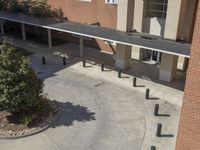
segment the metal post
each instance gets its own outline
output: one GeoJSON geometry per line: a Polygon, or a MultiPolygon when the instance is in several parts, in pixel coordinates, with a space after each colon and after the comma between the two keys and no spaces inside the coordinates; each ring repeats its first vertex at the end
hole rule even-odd
{"type": "Polygon", "coordinates": [[[101,67],[101,71],[104,71],[104,64],[102,62],[101,67]]]}
{"type": "Polygon", "coordinates": [[[81,62],[83,63],[83,67],[86,67],[86,60],[85,59],[81,62]]]}
{"type": "Polygon", "coordinates": [[[63,65],[66,65],[66,59],[67,58],[63,57],[63,65]]]}
{"type": "Polygon", "coordinates": [[[137,78],[135,76],[133,79],[133,87],[136,87],[137,78]]]}
{"type": "Polygon", "coordinates": [[[121,78],[121,74],[122,70],[118,70],[118,78],[121,78]]]}
{"type": "Polygon", "coordinates": [[[160,123],[158,123],[157,126],[156,136],[159,137],[161,137],[162,124],[160,123]]]}
{"type": "Polygon", "coordinates": [[[51,50],[52,47],[52,40],[51,29],[47,29],[48,35],[48,45],[51,50]]]}
{"type": "Polygon", "coordinates": [[[0,18],[0,22],[1,34],[3,36],[5,34],[4,27],[5,20],[1,19],[0,18]]]}
{"type": "Polygon", "coordinates": [[[84,40],[83,42],[83,38],[84,37],[80,36],[80,57],[83,57],[84,53],[84,47],[83,49],[84,42],[83,44],[84,40]]]}
{"type": "Polygon", "coordinates": [[[3,22],[1,25],[0,23],[1,29],[1,35],[3,36],[5,34],[4,29],[3,22]]]}
{"type": "Polygon", "coordinates": [[[159,108],[159,104],[155,104],[154,113],[155,116],[158,116],[159,108]]]}
{"type": "Polygon", "coordinates": [[[26,37],[25,24],[23,23],[21,24],[22,30],[22,35],[23,41],[26,41],[26,37]]]}
{"type": "Polygon", "coordinates": [[[146,94],[145,98],[148,99],[149,99],[149,97],[150,89],[146,89],[146,94]]]}
{"type": "Polygon", "coordinates": [[[44,56],[42,58],[42,64],[45,65],[46,64],[46,60],[44,56]]]}

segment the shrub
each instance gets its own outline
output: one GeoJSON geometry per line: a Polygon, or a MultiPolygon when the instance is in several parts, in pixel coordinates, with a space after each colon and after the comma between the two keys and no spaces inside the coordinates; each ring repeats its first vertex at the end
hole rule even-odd
{"type": "Polygon", "coordinates": [[[22,1],[18,4],[19,6],[19,10],[21,11],[18,11],[27,15],[30,15],[30,11],[29,13],[30,9],[31,5],[30,7],[31,3],[31,0],[25,0],[27,1],[22,1]]]}
{"type": "Polygon", "coordinates": [[[7,10],[7,1],[3,0],[0,0],[0,10],[7,10]]]}
{"type": "Polygon", "coordinates": [[[32,15],[36,17],[54,17],[64,19],[64,13],[62,9],[60,8],[53,8],[53,10],[49,4],[48,5],[48,0],[0,0],[0,10],[8,11],[14,13],[22,13],[26,15],[32,15]]]}
{"type": "Polygon", "coordinates": [[[34,72],[30,67],[28,61],[28,59],[20,52],[18,52],[17,48],[13,46],[10,42],[6,41],[4,41],[2,45],[0,47],[0,97],[0,109],[1,111],[5,110],[6,111],[13,112],[27,110],[30,108],[37,106],[41,101],[43,85],[42,81],[38,79],[34,72]]]}
{"type": "Polygon", "coordinates": [[[9,0],[7,3],[7,10],[13,13],[17,13],[20,12],[19,2],[18,4],[17,0],[9,0]]]}

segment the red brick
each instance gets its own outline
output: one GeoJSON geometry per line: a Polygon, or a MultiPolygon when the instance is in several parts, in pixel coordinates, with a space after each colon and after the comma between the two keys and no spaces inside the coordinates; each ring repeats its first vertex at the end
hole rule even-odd
{"type": "Polygon", "coordinates": [[[178,134],[176,146],[176,150],[200,150],[200,4],[198,1],[197,8],[198,6],[197,12],[193,37],[192,47],[191,52],[191,56],[187,73],[187,77],[186,82],[184,97],[180,121],[178,134]]]}

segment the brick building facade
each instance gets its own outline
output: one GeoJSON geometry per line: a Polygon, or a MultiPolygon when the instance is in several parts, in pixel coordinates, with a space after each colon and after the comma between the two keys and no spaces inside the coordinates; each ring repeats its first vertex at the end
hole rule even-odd
{"type": "Polygon", "coordinates": [[[200,126],[199,128],[200,122],[200,93],[199,95],[200,89],[200,2],[198,2],[197,7],[198,5],[198,9],[197,11],[195,28],[194,32],[192,48],[190,61],[187,75],[187,79],[186,83],[185,92],[182,110],[179,128],[178,138],[177,141],[176,150],[200,150],[200,126]]]}
{"type": "MultiPolygon", "coordinates": [[[[81,1],[77,0],[48,0],[48,4],[53,8],[59,9],[63,12],[65,17],[70,21],[75,22],[98,25],[102,27],[113,28],[111,29],[116,29],[117,21],[117,5],[113,4],[108,4],[103,0],[94,0],[90,1],[85,0],[81,1]]],[[[99,40],[93,40],[95,39],[87,40],[88,39],[84,40],[85,45],[88,46],[96,48],[100,50],[106,51],[111,53],[115,52],[115,47],[116,46],[105,43],[105,41],[99,40]],[[92,40],[93,42],[90,41],[92,40]]],[[[73,37],[74,36],[67,34],[69,35],[64,35],[63,39],[64,39],[70,42],[78,43],[79,41],[78,39],[73,37]]],[[[61,34],[57,36],[61,37],[61,34]]],[[[54,36],[56,36],[55,33],[54,36]]]]}
{"type": "Polygon", "coordinates": [[[104,27],[113,28],[115,29],[116,28],[117,16],[117,5],[113,4],[109,4],[105,3],[105,0],[80,1],[78,0],[48,0],[48,4],[49,4],[54,8],[60,8],[63,12],[65,17],[67,17],[69,21],[84,23],[91,23],[91,24],[95,23],[99,23],[100,26],[104,27]]]}
{"type": "MultiPolygon", "coordinates": [[[[190,43],[193,31],[193,24],[195,16],[196,12],[194,8],[196,6],[197,11],[195,28],[193,38],[193,44],[189,67],[187,74],[187,78],[185,90],[185,93],[177,141],[176,150],[200,150],[200,108],[200,67],[200,4],[199,0],[169,0],[168,4],[164,3],[162,4],[165,11],[160,14],[160,7],[154,8],[157,13],[148,12],[150,9],[145,7],[155,5],[155,3],[147,5],[145,0],[135,0],[135,4],[130,6],[131,0],[121,0],[117,7],[114,3],[113,5],[105,3],[105,0],[94,0],[90,1],[72,0],[49,0],[48,3],[54,8],[58,8],[62,10],[65,16],[69,21],[90,24],[96,24],[102,27],[117,29],[125,32],[130,30],[135,29],[139,32],[143,32],[164,37],[172,40],[176,40],[186,36],[190,43]]],[[[171,82],[176,75],[178,57],[173,55],[162,55],[160,71],[160,80],[171,82]]],[[[115,61],[121,62],[122,70],[130,65],[132,55],[131,52],[138,52],[138,57],[139,59],[143,49],[136,48],[132,49],[125,46],[120,46],[118,49],[118,54],[115,61]]],[[[96,47],[100,50],[105,50],[109,52],[115,51],[115,46],[106,43],[106,41],[91,39],[90,40],[84,39],[84,45],[96,47]]],[[[52,31],[52,37],[60,36],[67,41],[72,42],[79,43],[79,37],[73,35],[68,33],[63,33],[56,31],[52,31]]],[[[22,24],[18,23],[20,29],[22,24]]],[[[19,29],[19,34],[21,34],[21,30],[19,29]]],[[[45,33],[46,35],[46,29],[43,29],[45,33]]]]}

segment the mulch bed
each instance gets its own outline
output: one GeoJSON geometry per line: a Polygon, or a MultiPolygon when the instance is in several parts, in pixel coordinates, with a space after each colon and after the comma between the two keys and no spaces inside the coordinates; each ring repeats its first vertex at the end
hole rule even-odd
{"type": "Polygon", "coordinates": [[[1,111],[0,114],[0,136],[16,136],[25,135],[30,133],[41,129],[47,126],[53,120],[57,113],[55,106],[52,105],[54,104],[50,102],[52,101],[44,100],[43,101],[39,106],[35,107],[32,108],[26,111],[24,111],[12,113],[4,111],[1,111]]]}

